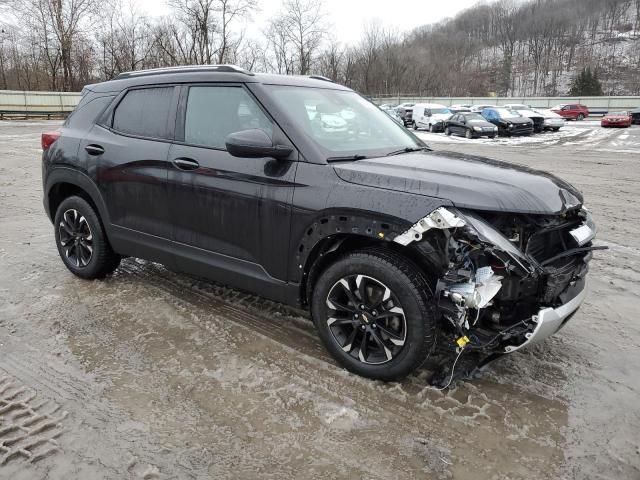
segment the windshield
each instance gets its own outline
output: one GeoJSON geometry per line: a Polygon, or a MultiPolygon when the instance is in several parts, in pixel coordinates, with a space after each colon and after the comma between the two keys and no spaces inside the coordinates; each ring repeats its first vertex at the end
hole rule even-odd
{"type": "Polygon", "coordinates": [[[615,112],[610,112],[606,115],[613,116],[627,116],[630,114],[626,111],[613,111],[615,112]]]}
{"type": "Polygon", "coordinates": [[[275,85],[268,86],[280,109],[288,116],[290,121],[302,129],[306,136],[314,142],[326,157],[359,156],[381,156],[397,150],[408,148],[422,148],[424,144],[396,122],[386,113],[354,92],[338,90],[275,85]]]}
{"type": "Polygon", "coordinates": [[[445,108],[432,108],[431,111],[432,114],[451,114],[451,112],[449,109],[445,108]]]}
{"type": "Polygon", "coordinates": [[[518,113],[513,111],[505,108],[495,108],[494,110],[498,113],[501,118],[517,118],[522,116],[518,113]]]}

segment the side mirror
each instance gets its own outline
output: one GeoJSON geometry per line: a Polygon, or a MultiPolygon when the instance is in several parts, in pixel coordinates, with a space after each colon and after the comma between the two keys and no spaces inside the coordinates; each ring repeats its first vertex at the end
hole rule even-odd
{"type": "Polygon", "coordinates": [[[226,137],[225,144],[228,152],[233,156],[243,158],[257,158],[270,157],[278,159],[283,159],[290,155],[293,150],[291,147],[283,145],[274,145],[271,139],[263,130],[257,129],[250,129],[231,133],[226,137]]]}

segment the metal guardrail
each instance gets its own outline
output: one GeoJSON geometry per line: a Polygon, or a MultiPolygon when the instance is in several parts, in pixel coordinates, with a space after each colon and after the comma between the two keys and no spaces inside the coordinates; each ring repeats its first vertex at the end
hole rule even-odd
{"type": "Polygon", "coordinates": [[[0,90],[0,118],[9,117],[45,116],[50,119],[53,116],[66,116],[75,108],[81,97],[80,93],[72,92],[48,92],[0,90]]]}
{"type": "Polygon", "coordinates": [[[605,113],[611,110],[627,110],[640,108],[640,96],[605,96],[593,97],[589,96],[579,97],[433,97],[401,94],[399,95],[388,95],[372,96],[372,100],[377,104],[391,103],[398,104],[407,102],[418,103],[433,103],[448,106],[459,104],[482,104],[501,105],[513,103],[523,104],[539,108],[548,108],[560,104],[584,104],[594,113],[605,113]]]}
{"type": "MultiPolygon", "coordinates": [[[[371,97],[376,104],[388,103],[399,104],[404,102],[425,103],[436,103],[448,106],[456,104],[485,104],[502,105],[510,103],[520,103],[540,108],[548,108],[555,105],[577,103],[586,105],[594,113],[605,113],[610,110],[617,109],[629,109],[640,108],[640,96],[565,97],[434,97],[405,94],[398,95],[380,95],[371,97]]],[[[66,115],[72,111],[80,100],[81,96],[79,92],[51,92],[0,90],[0,112],[8,112],[3,115],[17,115],[34,116],[40,113],[44,115],[66,115]]]]}

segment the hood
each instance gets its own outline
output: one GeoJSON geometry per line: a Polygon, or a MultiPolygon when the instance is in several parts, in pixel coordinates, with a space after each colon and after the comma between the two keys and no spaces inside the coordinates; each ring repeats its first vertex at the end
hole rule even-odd
{"type": "Polygon", "coordinates": [[[518,112],[525,117],[530,118],[544,118],[544,115],[541,114],[533,111],[521,110],[518,111],[518,112]]]}
{"type": "Polygon", "coordinates": [[[603,117],[603,119],[608,120],[613,120],[611,119],[620,120],[628,120],[629,118],[629,116],[625,115],[607,115],[603,117]]]}
{"type": "Polygon", "coordinates": [[[467,125],[473,126],[484,127],[493,127],[495,126],[491,123],[485,120],[476,119],[472,119],[467,121],[467,125]]]}
{"type": "Polygon", "coordinates": [[[581,205],[583,200],[582,195],[570,184],[548,173],[482,157],[466,155],[454,152],[417,152],[385,157],[369,159],[333,165],[338,176],[345,181],[361,185],[381,188],[448,200],[458,207],[478,210],[538,214],[558,214],[581,205]]]}
{"type": "Polygon", "coordinates": [[[449,119],[452,115],[451,113],[440,113],[438,114],[433,114],[431,117],[436,120],[439,121],[445,121],[449,119]]]}
{"type": "Polygon", "coordinates": [[[531,119],[530,118],[522,117],[513,117],[505,118],[501,117],[500,120],[507,122],[510,122],[514,124],[525,124],[532,123],[531,119]]]}

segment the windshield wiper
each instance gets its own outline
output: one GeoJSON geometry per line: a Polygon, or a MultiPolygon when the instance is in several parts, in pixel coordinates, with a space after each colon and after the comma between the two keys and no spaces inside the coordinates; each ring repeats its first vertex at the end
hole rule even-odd
{"type": "Polygon", "coordinates": [[[335,156],[326,158],[327,162],[349,161],[355,161],[364,159],[368,158],[367,156],[360,154],[354,154],[356,155],[340,156],[335,156]]]}
{"type": "Polygon", "coordinates": [[[405,148],[388,153],[386,156],[390,156],[419,151],[430,151],[432,150],[428,147],[405,147],[405,148]]]}

